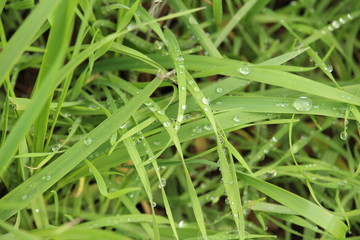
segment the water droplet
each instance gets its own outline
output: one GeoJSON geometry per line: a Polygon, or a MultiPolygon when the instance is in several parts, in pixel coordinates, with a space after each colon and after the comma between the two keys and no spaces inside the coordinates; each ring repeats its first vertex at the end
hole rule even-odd
{"type": "Polygon", "coordinates": [[[198,87],[194,87],[194,91],[196,92],[200,92],[200,89],[198,87]]]}
{"type": "Polygon", "coordinates": [[[225,202],[228,206],[230,203],[230,201],[228,197],[225,199],[225,202]]]}
{"type": "Polygon", "coordinates": [[[250,68],[246,66],[244,67],[240,67],[238,70],[241,74],[246,75],[250,73],[250,68]]]}
{"type": "Polygon", "coordinates": [[[123,129],[125,128],[127,124],[125,123],[118,128],[123,129]]]}
{"type": "Polygon", "coordinates": [[[278,140],[276,136],[273,136],[272,139],[273,142],[277,142],[278,140]]]}
{"type": "Polygon", "coordinates": [[[301,96],[295,100],[293,104],[294,108],[298,111],[305,112],[310,111],[310,110],[312,107],[312,103],[311,99],[305,96],[301,96]]]}
{"type": "Polygon", "coordinates": [[[43,175],[42,180],[49,181],[51,180],[51,175],[48,174],[44,176],[43,175]]]}
{"type": "Polygon", "coordinates": [[[55,151],[54,152],[59,150],[62,146],[61,144],[58,144],[56,145],[51,148],[53,150],[51,151],[55,151]]]}
{"type": "Polygon", "coordinates": [[[187,87],[183,86],[182,85],[181,90],[185,91],[187,89],[185,88],[187,87]]]}
{"type": "Polygon", "coordinates": [[[339,21],[341,24],[345,24],[346,22],[346,21],[342,16],[341,18],[340,16],[339,21]]]}
{"type": "Polygon", "coordinates": [[[95,104],[90,104],[88,107],[88,109],[92,110],[96,110],[99,109],[99,106],[95,104]]]}
{"type": "Polygon", "coordinates": [[[162,115],[163,114],[166,112],[163,110],[159,110],[158,113],[162,115]]]}
{"type": "Polygon", "coordinates": [[[325,65],[325,70],[331,73],[333,70],[333,66],[331,65],[325,65]]]}
{"type": "Polygon", "coordinates": [[[155,208],[157,204],[155,204],[157,203],[153,201],[152,203],[151,201],[151,205],[154,209],[155,208]]]}
{"type": "Polygon", "coordinates": [[[155,140],[154,145],[158,146],[162,143],[160,141],[156,141],[155,140]]]}
{"type": "Polygon", "coordinates": [[[220,100],[216,102],[216,105],[223,105],[223,101],[220,100]]]}
{"type": "Polygon", "coordinates": [[[330,25],[329,24],[328,29],[329,31],[333,31],[335,29],[330,25]]]}
{"type": "Polygon", "coordinates": [[[166,185],[166,179],[165,178],[161,178],[160,185],[159,183],[159,188],[164,188],[166,185]]]}
{"type": "Polygon", "coordinates": [[[146,101],[143,103],[147,106],[151,106],[152,105],[151,101],[146,101]]]}
{"type": "Polygon", "coordinates": [[[21,200],[26,200],[28,197],[26,194],[21,196],[21,200]]]}
{"type": "Polygon", "coordinates": [[[202,103],[206,105],[209,105],[209,102],[207,98],[205,97],[202,98],[202,103]]]}
{"type": "Polygon", "coordinates": [[[337,29],[338,28],[340,27],[340,23],[336,20],[333,20],[335,21],[331,21],[333,22],[331,23],[333,27],[337,29]]]}
{"type": "Polygon", "coordinates": [[[180,69],[184,69],[186,67],[182,64],[180,64],[179,67],[180,69]]]}
{"type": "Polygon", "coordinates": [[[167,128],[168,126],[169,128],[171,124],[169,123],[171,122],[167,122],[167,121],[163,123],[163,126],[167,128]]]}
{"type": "Polygon", "coordinates": [[[33,210],[36,212],[34,213],[39,213],[41,211],[38,209],[33,210]]]}
{"type": "Polygon", "coordinates": [[[346,131],[342,131],[340,134],[340,138],[343,140],[347,140],[348,137],[348,133],[346,131]]]}
{"type": "Polygon", "coordinates": [[[177,58],[176,56],[176,60],[180,62],[184,61],[184,57],[182,56],[178,56],[177,58]]]}
{"type": "Polygon", "coordinates": [[[217,93],[222,93],[223,92],[223,88],[219,87],[217,87],[216,90],[217,93]]]}
{"type": "Polygon", "coordinates": [[[349,13],[348,15],[347,13],[347,18],[350,20],[354,19],[353,18],[353,16],[349,13]]]}
{"type": "Polygon", "coordinates": [[[181,228],[186,227],[186,225],[187,225],[185,221],[181,220],[178,225],[180,229],[181,228]]]}
{"type": "Polygon", "coordinates": [[[85,145],[90,145],[92,143],[92,139],[90,138],[85,138],[83,141],[85,145]]]}
{"type": "Polygon", "coordinates": [[[270,179],[271,178],[276,177],[277,173],[277,171],[273,170],[269,171],[267,172],[269,173],[267,173],[270,179]]]}
{"type": "Polygon", "coordinates": [[[214,128],[209,124],[206,124],[206,126],[205,124],[203,128],[208,131],[210,131],[214,128]]]}
{"type": "Polygon", "coordinates": [[[237,114],[235,117],[234,115],[233,121],[236,122],[240,122],[241,119],[240,118],[237,114]]]}
{"type": "Polygon", "coordinates": [[[64,116],[68,118],[71,117],[71,113],[64,113],[64,116]]]}
{"type": "Polygon", "coordinates": [[[195,133],[201,133],[202,131],[202,127],[198,126],[194,127],[192,131],[195,133]]]}
{"type": "Polygon", "coordinates": [[[187,107],[185,104],[181,106],[181,109],[185,111],[187,107]]]}
{"type": "Polygon", "coordinates": [[[155,112],[157,110],[157,106],[156,105],[154,106],[149,107],[150,111],[155,112]]]}

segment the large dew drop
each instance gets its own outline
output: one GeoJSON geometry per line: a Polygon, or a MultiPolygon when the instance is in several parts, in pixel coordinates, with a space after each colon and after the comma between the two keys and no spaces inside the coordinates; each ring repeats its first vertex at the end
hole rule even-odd
{"type": "Polygon", "coordinates": [[[238,70],[240,73],[244,75],[248,75],[250,72],[250,68],[246,66],[244,67],[240,67],[238,70]]]}
{"type": "Polygon", "coordinates": [[[348,136],[348,133],[346,131],[342,131],[340,135],[340,138],[343,140],[347,140],[348,136]]]}
{"type": "Polygon", "coordinates": [[[312,103],[311,99],[305,96],[301,96],[294,101],[293,105],[296,110],[301,112],[305,112],[310,111],[312,107],[312,103]]]}
{"type": "Polygon", "coordinates": [[[92,143],[92,139],[90,138],[85,138],[87,139],[83,139],[85,140],[83,141],[85,145],[90,145],[92,143]]]}

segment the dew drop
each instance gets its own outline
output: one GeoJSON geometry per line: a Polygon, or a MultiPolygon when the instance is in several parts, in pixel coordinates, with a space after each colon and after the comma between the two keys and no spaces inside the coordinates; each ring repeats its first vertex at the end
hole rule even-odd
{"type": "Polygon", "coordinates": [[[166,179],[165,178],[161,178],[161,180],[159,186],[160,189],[165,187],[166,185],[166,179]]]}
{"type": "Polygon", "coordinates": [[[182,228],[186,226],[187,225],[185,221],[181,220],[178,225],[180,229],[181,228],[182,228]]]}
{"type": "Polygon", "coordinates": [[[234,115],[233,121],[238,123],[238,121],[239,123],[241,119],[240,118],[237,114],[235,117],[234,115]]]}
{"type": "Polygon", "coordinates": [[[153,106],[149,107],[150,111],[155,112],[157,110],[157,106],[153,106]]]}
{"type": "Polygon", "coordinates": [[[312,103],[311,99],[305,96],[301,96],[295,100],[293,104],[294,108],[298,111],[305,112],[310,111],[310,110],[312,107],[312,103]]]}
{"type": "Polygon", "coordinates": [[[340,27],[340,23],[336,20],[333,20],[335,21],[331,21],[333,22],[331,23],[333,27],[337,29],[338,28],[340,27]]]}
{"type": "Polygon", "coordinates": [[[187,107],[186,105],[182,105],[181,108],[181,109],[185,111],[187,107]]]}
{"type": "Polygon", "coordinates": [[[88,107],[88,109],[92,110],[96,110],[99,109],[99,106],[95,104],[90,104],[88,107]]]}
{"type": "Polygon", "coordinates": [[[209,102],[207,98],[205,97],[202,98],[202,103],[206,105],[209,105],[209,102]]]}
{"type": "Polygon", "coordinates": [[[195,133],[201,133],[202,131],[202,127],[198,126],[194,127],[192,131],[195,133]]]}
{"type": "Polygon", "coordinates": [[[200,92],[200,89],[198,87],[194,87],[194,91],[196,92],[200,92]]]}
{"type": "Polygon", "coordinates": [[[325,70],[331,73],[333,70],[333,66],[331,65],[325,65],[325,70]]]}
{"type": "Polygon", "coordinates": [[[329,24],[328,29],[329,31],[333,31],[335,29],[330,25],[329,24]]]}
{"type": "Polygon", "coordinates": [[[126,123],[125,123],[118,128],[123,129],[126,127],[126,123]]]}
{"type": "Polygon", "coordinates": [[[39,213],[41,211],[38,209],[33,210],[36,212],[34,213],[39,213]]]}
{"type": "Polygon", "coordinates": [[[273,136],[272,139],[273,142],[278,142],[278,140],[276,136],[273,136]]]}
{"type": "Polygon", "coordinates": [[[157,204],[155,204],[157,203],[153,201],[152,203],[151,201],[151,205],[154,209],[155,208],[157,204]]]}
{"type": "Polygon", "coordinates": [[[152,105],[151,101],[146,101],[143,103],[147,106],[151,106],[152,105]]]}
{"type": "Polygon", "coordinates": [[[62,146],[61,144],[58,144],[56,145],[51,148],[53,152],[55,152],[59,150],[62,146]]]}
{"type": "Polygon", "coordinates": [[[171,124],[169,123],[171,122],[167,122],[167,121],[163,123],[163,126],[167,128],[168,126],[169,128],[171,124]]]}
{"type": "Polygon", "coordinates": [[[347,140],[348,137],[348,133],[346,131],[342,131],[340,134],[340,138],[343,140],[347,140]]]}
{"type": "Polygon", "coordinates": [[[48,174],[44,176],[43,175],[42,180],[49,181],[51,180],[51,175],[48,174]]]}
{"type": "Polygon", "coordinates": [[[345,24],[346,22],[346,21],[342,16],[341,18],[340,16],[339,21],[341,24],[345,24]]]}
{"type": "Polygon", "coordinates": [[[28,197],[26,194],[21,196],[21,200],[26,200],[28,197]]]}
{"type": "Polygon", "coordinates": [[[158,146],[162,143],[160,141],[156,141],[155,140],[154,145],[158,146]]]}
{"type": "Polygon", "coordinates": [[[184,57],[182,56],[178,56],[177,58],[176,56],[176,60],[180,62],[184,61],[184,57]]]}
{"type": "Polygon", "coordinates": [[[166,112],[163,110],[159,110],[158,113],[162,115],[166,112]]]}
{"type": "Polygon", "coordinates": [[[268,176],[271,178],[276,177],[277,173],[277,171],[273,170],[269,171],[268,172],[268,176]]]}
{"type": "Polygon", "coordinates": [[[219,87],[217,87],[216,90],[217,93],[222,93],[223,92],[223,88],[219,87]]]}
{"type": "Polygon", "coordinates": [[[92,143],[92,139],[90,138],[85,138],[84,141],[83,141],[85,145],[90,145],[92,143]]]}
{"type": "Polygon", "coordinates": [[[241,74],[246,75],[248,75],[250,72],[250,68],[245,66],[246,67],[240,67],[238,70],[241,74]]]}
{"type": "Polygon", "coordinates": [[[208,131],[210,131],[214,128],[209,124],[206,124],[206,126],[205,124],[203,128],[208,131]]]}
{"type": "Polygon", "coordinates": [[[71,113],[64,113],[64,116],[68,118],[71,117],[71,113]]]}
{"type": "Polygon", "coordinates": [[[354,19],[353,18],[353,16],[349,13],[348,15],[347,13],[347,18],[350,20],[354,19]]]}

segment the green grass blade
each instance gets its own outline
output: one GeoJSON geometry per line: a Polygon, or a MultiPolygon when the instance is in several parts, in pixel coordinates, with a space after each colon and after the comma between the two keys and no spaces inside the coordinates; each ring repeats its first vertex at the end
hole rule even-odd
{"type": "Polygon", "coordinates": [[[347,231],[346,225],[336,216],[324,209],[311,202],[292,193],[274,185],[253,177],[240,173],[237,175],[242,179],[248,184],[262,192],[283,205],[296,212],[300,215],[308,219],[323,228],[330,233],[335,237],[339,239],[343,239],[347,231]]]}
{"type": "Polygon", "coordinates": [[[0,64],[0,87],[4,81],[4,77],[8,75],[12,68],[16,63],[20,56],[30,44],[32,39],[35,35],[37,29],[40,29],[50,14],[57,6],[61,1],[57,0],[44,0],[46,1],[41,1],[31,13],[29,16],[19,28],[6,45],[6,46],[0,54],[0,62],[3,64],[0,64]]]}

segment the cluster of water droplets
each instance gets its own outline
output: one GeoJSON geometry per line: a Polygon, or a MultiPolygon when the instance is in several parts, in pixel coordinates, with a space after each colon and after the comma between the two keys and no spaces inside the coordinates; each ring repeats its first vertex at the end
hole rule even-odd
{"type": "MultiPolygon", "coordinates": [[[[336,20],[334,20],[327,26],[327,30],[330,32],[334,31],[336,29],[340,28],[342,24],[343,25],[347,23],[347,22],[353,19],[353,17],[350,13],[345,16],[343,16],[336,20]]],[[[320,32],[325,35],[327,33],[326,29],[324,29],[320,32]]]]}

